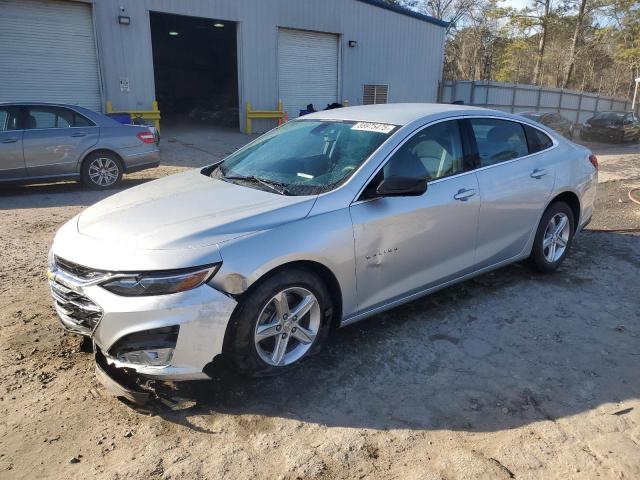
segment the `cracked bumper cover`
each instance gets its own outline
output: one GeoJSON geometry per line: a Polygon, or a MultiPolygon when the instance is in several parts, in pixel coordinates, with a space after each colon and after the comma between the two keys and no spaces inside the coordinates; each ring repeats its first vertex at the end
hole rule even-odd
{"type": "Polygon", "coordinates": [[[190,380],[208,378],[203,371],[204,367],[221,353],[227,324],[237,302],[226,295],[205,284],[195,289],[175,294],[147,297],[124,297],[113,294],[99,286],[85,288],[85,294],[103,308],[104,314],[93,335],[93,341],[105,355],[106,361],[115,367],[133,369],[139,374],[148,378],[164,380],[190,380]],[[109,355],[111,347],[121,338],[129,334],[176,325],[180,327],[174,351],[169,364],[164,366],[150,366],[122,363],[109,355]]]}
{"type": "MultiPolygon", "coordinates": [[[[105,362],[117,368],[126,368],[148,378],[163,380],[191,380],[208,378],[202,369],[221,353],[226,329],[229,319],[238,302],[206,284],[191,290],[169,295],[142,297],[125,297],[113,294],[98,285],[82,286],[73,286],[87,298],[100,307],[103,313],[102,317],[90,336],[95,344],[104,354],[105,362]],[[154,366],[124,363],[110,355],[110,350],[120,339],[132,333],[179,325],[179,331],[175,347],[168,365],[154,366]]],[[[61,322],[64,328],[74,333],[78,333],[61,315],[61,322]]]]}

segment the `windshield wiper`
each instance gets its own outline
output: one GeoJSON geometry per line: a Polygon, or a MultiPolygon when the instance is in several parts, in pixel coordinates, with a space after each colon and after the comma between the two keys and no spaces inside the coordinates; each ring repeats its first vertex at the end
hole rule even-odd
{"type": "Polygon", "coordinates": [[[268,180],[263,179],[252,175],[248,176],[234,175],[223,175],[224,180],[238,180],[251,182],[260,184],[276,192],[281,195],[285,195],[288,194],[287,187],[282,183],[276,181],[268,180]]]}

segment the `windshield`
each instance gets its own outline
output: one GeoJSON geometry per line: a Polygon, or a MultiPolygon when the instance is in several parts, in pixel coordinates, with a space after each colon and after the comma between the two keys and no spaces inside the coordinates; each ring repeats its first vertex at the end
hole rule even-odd
{"type": "Polygon", "coordinates": [[[244,185],[290,195],[309,195],[322,193],[331,190],[347,179],[396,129],[395,125],[363,122],[300,120],[289,122],[270,132],[228,157],[212,172],[211,177],[240,183],[244,185]]]}

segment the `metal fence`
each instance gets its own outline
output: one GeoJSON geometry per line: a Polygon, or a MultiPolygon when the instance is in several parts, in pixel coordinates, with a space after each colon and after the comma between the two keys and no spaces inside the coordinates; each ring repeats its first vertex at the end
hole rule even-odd
{"type": "Polygon", "coordinates": [[[441,84],[440,93],[440,102],[449,103],[460,101],[465,104],[485,107],[515,113],[526,111],[556,112],[575,123],[582,123],[599,111],[631,111],[631,100],[602,96],[597,94],[546,87],[490,81],[448,81],[441,84]]]}

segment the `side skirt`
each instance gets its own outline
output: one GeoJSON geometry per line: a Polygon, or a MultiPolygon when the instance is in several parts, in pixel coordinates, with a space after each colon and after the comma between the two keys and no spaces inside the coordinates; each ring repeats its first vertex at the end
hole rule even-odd
{"type": "Polygon", "coordinates": [[[418,291],[382,304],[377,305],[366,310],[354,313],[343,319],[340,324],[340,328],[358,322],[374,315],[412,301],[445,288],[455,284],[459,283],[519,261],[528,258],[529,253],[521,254],[517,256],[457,278],[441,284],[418,291]]]}

